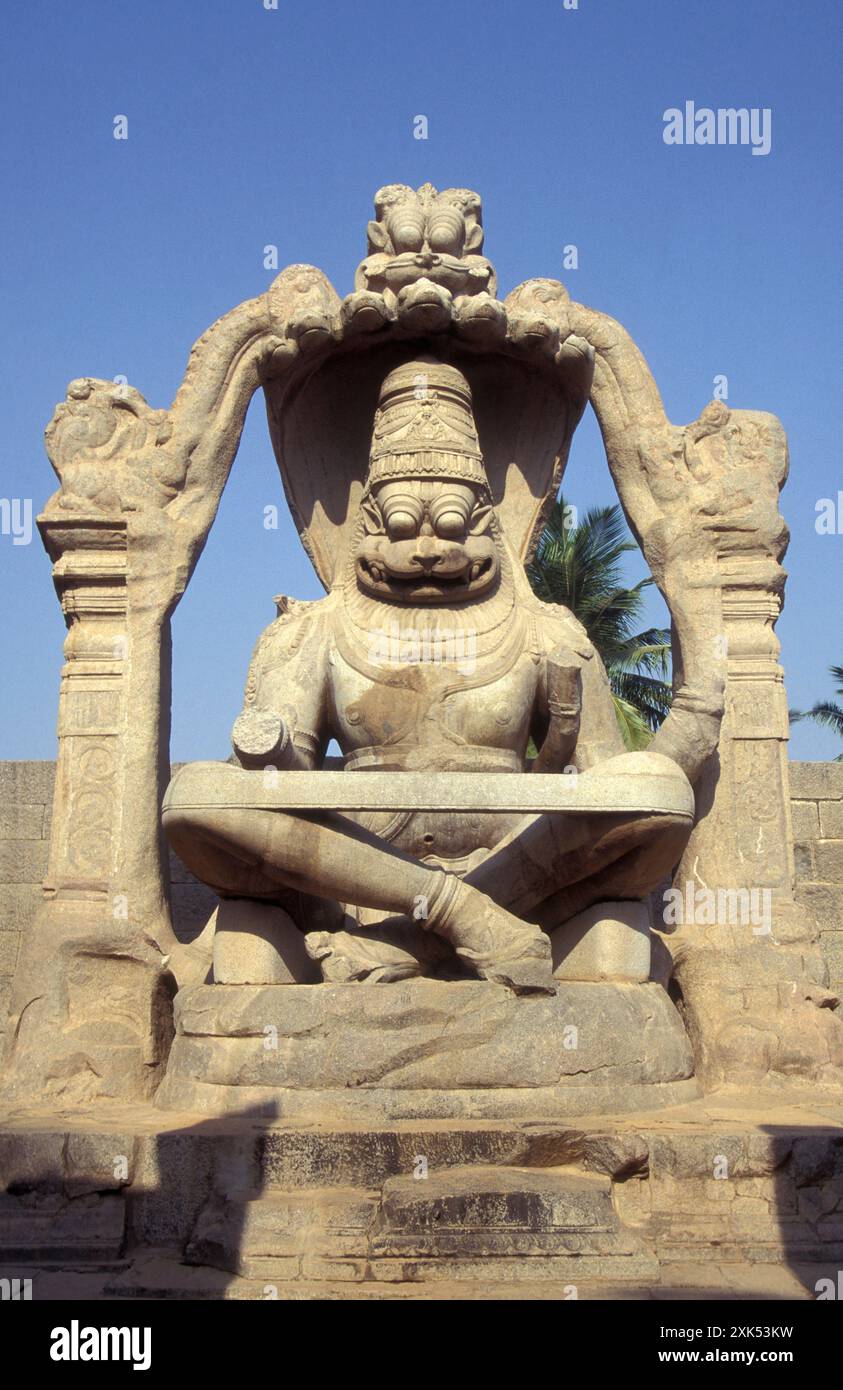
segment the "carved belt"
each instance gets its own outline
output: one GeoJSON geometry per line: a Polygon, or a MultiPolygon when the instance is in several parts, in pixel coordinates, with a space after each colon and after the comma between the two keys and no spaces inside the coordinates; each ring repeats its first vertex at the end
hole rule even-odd
{"type": "Polygon", "coordinates": [[[524,772],[523,759],[513,750],[466,744],[445,746],[439,745],[434,749],[416,746],[409,747],[397,745],[363,747],[348,754],[343,759],[344,770],[366,770],[490,772],[524,772]]]}

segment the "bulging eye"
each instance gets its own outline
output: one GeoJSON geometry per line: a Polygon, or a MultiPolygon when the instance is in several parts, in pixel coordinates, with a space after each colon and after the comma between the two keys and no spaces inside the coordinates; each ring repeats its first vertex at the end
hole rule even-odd
{"type": "Polygon", "coordinates": [[[397,253],[420,250],[424,241],[424,216],[419,210],[408,208],[399,210],[389,218],[388,225],[390,236],[397,253]]]}
{"type": "Polygon", "coordinates": [[[457,209],[445,207],[435,211],[428,221],[428,239],[432,250],[454,254],[458,256],[462,254],[465,232],[465,225],[463,217],[457,209]]]}
{"type": "Polygon", "coordinates": [[[435,526],[438,536],[445,538],[458,538],[464,534],[466,523],[465,515],[459,510],[446,510],[437,515],[435,526]]]}
{"type": "Polygon", "coordinates": [[[416,536],[418,522],[416,517],[411,512],[402,510],[395,510],[390,513],[386,523],[387,534],[391,540],[407,539],[416,536]]]}

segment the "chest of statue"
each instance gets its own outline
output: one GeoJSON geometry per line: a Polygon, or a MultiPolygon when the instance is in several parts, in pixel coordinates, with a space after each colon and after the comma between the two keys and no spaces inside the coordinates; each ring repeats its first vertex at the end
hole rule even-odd
{"type": "Polygon", "coordinates": [[[482,651],[467,629],[447,635],[396,630],[379,634],[367,641],[345,632],[332,649],[329,665],[334,734],[344,753],[360,749],[423,748],[433,744],[506,750],[523,759],[535,697],[538,667],[520,632],[507,634],[507,640],[494,651],[482,651]]]}

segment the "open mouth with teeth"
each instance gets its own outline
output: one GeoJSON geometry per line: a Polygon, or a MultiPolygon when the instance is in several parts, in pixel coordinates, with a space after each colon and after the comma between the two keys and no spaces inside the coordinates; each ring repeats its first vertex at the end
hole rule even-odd
{"type": "Polygon", "coordinates": [[[409,601],[446,602],[478,594],[489,588],[498,573],[494,554],[487,554],[475,559],[465,555],[464,563],[458,567],[436,568],[419,565],[395,567],[386,562],[383,555],[374,556],[361,554],[357,558],[357,577],[363,587],[386,598],[409,601]]]}

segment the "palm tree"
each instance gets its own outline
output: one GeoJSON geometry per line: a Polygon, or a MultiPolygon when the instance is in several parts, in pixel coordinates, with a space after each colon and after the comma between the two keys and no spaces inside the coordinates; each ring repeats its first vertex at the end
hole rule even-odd
{"type": "MultiPolygon", "coordinates": [[[[808,711],[789,710],[790,722],[796,722],[808,718],[821,725],[831,729],[843,738],[843,707],[834,701],[819,701],[808,711]]],[[[835,693],[843,697],[843,666],[831,666],[829,670],[832,677],[840,683],[835,693]]],[[[843,762],[843,753],[835,760],[843,762]]]]}
{"type": "Polygon", "coordinates": [[[638,548],[629,535],[620,505],[590,509],[579,525],[571,525],[564,499],[560,497],[554,506],[527,571],[534,593],[545,602],[563,604],[580,620],[607,667],[618,721],[626,746],[633,750],[645,747],[668,713],[673,692],[669,683],[670,657],[670,632],[664,628],[652,628],[636,631],[644,603],[644,590],[654,582],[648,577],[630,588],[623,586],[621,556],[638,548]]]}

